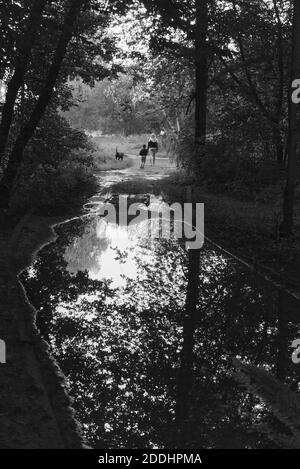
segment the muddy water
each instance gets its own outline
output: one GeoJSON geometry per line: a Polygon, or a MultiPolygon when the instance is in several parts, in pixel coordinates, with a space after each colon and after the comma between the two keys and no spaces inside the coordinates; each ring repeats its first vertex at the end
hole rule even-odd
{"type": "Polygon", "coordinates": [[[185,365],[189,378],[189,402],[182,402],[186,413],[184,421],[176,416],[179,401],[185,397],[177,392],[181,368],[180,353],[185,335],[184,308],[187,294],[188,260],[184,245],[174,240],[152,240],[143,236],[143,230],[128,231],[124,226],[108,225],[96,212],[96,206],[104,197],[97,196],[86,207],[90,214],[56,227],[59,240],[41,251],[36,261],[22,278],[30,299],[39,312],[38,325],[69,381],[69,389],[87,440],[95,448],[216,448],[275,447],[253,426],[270,418],[266,408],[233,379],[232,357],[237,357],[254,365],[261,365],[296,388],[299,377],[299,368],[292,363],[290,346],[293,340],[300,337],[296,306],[285,296],[231,259],[205,245],[201,251],[196,320],[193,329],[195,339],[194,356],[185,365]]]}

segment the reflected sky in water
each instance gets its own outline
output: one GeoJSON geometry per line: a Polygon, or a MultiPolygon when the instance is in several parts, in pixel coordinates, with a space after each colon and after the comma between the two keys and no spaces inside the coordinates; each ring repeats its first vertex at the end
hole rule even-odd
{"type": "Polygon", "coordinates": [[[254,364],[263,366],[275,374],[279,371],[289,383],[297,384],[300,371],[291,365],[289,346],[300,333],[295,306],[286,299],[284,306],[284,321],[279,314],[279,299],[278,292],[228,258],[207,247],[202,250],[200,262],[200,287],[195,328],[195,360],[190,369],[192,377],[192,397],[183,441],[178,442],[178,430],[174,421],[176,406],[176,384],[180,367],[180,352],[183,341],[183,323],[188,271],[187,254],[180,244],[171,240],[149,240],[142,236],[143,230],[138,227],[128,232],[125,227],[109,225],[97,215],[60,225],[57,229],[59,236],[57,242],[43,249],[33,266],[21,277],[30,299],[39,312],[38,325],[69,381],[71,394],[87,440],[94,448],[122,448],[273,447],[264,437],[252,429],[267,417],[265,408],[236,384],[232,377],[231,357],[239,357],[254,364]]]}
{"type": "Polygon", "coordinates": [[[104,220],[99,218],[96,223],[89,226],[83,236],[79,239],[75,239],[73,243],[66,248],[64,258],[68,264],[67,268],[70,273],[75,274],[79,271],[88,271],[89,277],[94,280],[111,280],[112,287],[116,288],[125,287],[128,279],[135,279],[137,275],[137,271],[138,267],[135,258],[141,254],[141,248],[137,245],[135,236],[125,228],[117,225],[109,224],[104,220]],[[96,237],[91,254],[94,257],[92,262],[89,254],[87,255],[83,247],[87,244],[90,236],[96,237]],[[123,261],[118,255],[118,251],[127,253],[126,257],[123,261]],[[92,229],[95,233],[90,233],[92,229]]]}

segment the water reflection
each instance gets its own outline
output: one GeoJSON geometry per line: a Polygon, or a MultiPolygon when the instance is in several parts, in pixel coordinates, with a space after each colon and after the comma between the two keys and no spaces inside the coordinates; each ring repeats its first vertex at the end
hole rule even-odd
{"type": "Polygon", "coordinates": [[[128,231],[125,227],[106,223],[106,221],[100,218],[95,218],[85,229],[84,233],[81,237],[75,238],[71,244],[67,246],[64,254],[64,258],[67,263],[67,269],[72,274],[77,274],[78,271],[87,271],[90,278],[94,280],[111,280],[113,288],[126,287],[126,279],[132,279],[136,278],[137,272],[137,265],[135,258],[139,255],[140,247],[136,244],[136,240],[133,234],[128,231]],[[118,253],[126,253],[126,258],[122,258],[118,253]]]}
{"type": "Polygon", "coordinates": [[[58,242],[44,249],[31,269],[22,276],[32,303],[39,309],[38,323],[42,333],[47,338],[59,363],[69,380],[71,393],[87,439],[96,448],[121,448],[274,447],[253,426],[269,418],[266,410],[233,381],[229,357],[234,356],[258,365],[262,365],[295,386],[298,381],[298,368],[292,365],[288,347],[300,334],[295,304],[230,260],[207,247],[190,259],[178,243],[164,240],[150,242],[127,231],[122,227],[105,226],[103,221],[97,216],[60,225],[58,242]],[[181,359],[186,344],[186,360],[181,359]],[[195,281],[195,272],[198,272],[199,283],[195,281]]]}

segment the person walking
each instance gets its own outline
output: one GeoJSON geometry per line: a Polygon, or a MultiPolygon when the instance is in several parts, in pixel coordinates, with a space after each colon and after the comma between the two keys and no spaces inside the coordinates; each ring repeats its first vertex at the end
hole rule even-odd
{"type": "Polygon", "coordinates": [[[145,167],[146,159],[148,154],[148,150],[146,145],[143,145],[143,147],[141,151],[140,150],[141,162],[141,169],[144,169],[145,167]]]}
{"type": "Polygon", "coordinates": [[[153,165],[154,167],[155,163],[156,155],[158,151],[158,141],[156,135],[153,133],[150,138],[148,144],[148,149],[150,153],[150,157],[151,165],[153,165]]]}

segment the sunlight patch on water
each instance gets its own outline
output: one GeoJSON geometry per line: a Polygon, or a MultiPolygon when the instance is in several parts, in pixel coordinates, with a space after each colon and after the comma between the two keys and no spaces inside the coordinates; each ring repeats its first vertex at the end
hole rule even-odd
{"type": "Polygon", "coordinates": [[[67,268],[70,273],[75,275],[80,271],[82,272],[87,271],[90,279],[95,280],[104,280],[111,281],[111,288],[123,288],[127,285],[128,281],[136,279],[138,270],[137,259],[143,258],[143,261],[151,263],[153,256],[151,250],[151,242],[142,237],[147,231],[146,223],[128,228],[126,227],[107,223],[104,219],[99,218],[95,218],[86,228],[83,235],[74,239],[72,243],[66,247],[64,258],[67,263],[67,268]]]}
{"type": "Polygon", "coordinates": [[[100,220],[97,229],[97,235],[99,239],[105,239],[107,247],[100,251],[97,257],[97,265],[90,273],[90,277],[94,280],[112,280],[112,288],[118,288],[125,287],[128,279],[134,279],[137,275],[137,265],[135,260],[137,247],[136,245],[136,241],[124,227],[108,224],[100,220]],[[126,252],[127,255],[125,260],[120,259],[117,252],[126,252]]]}

